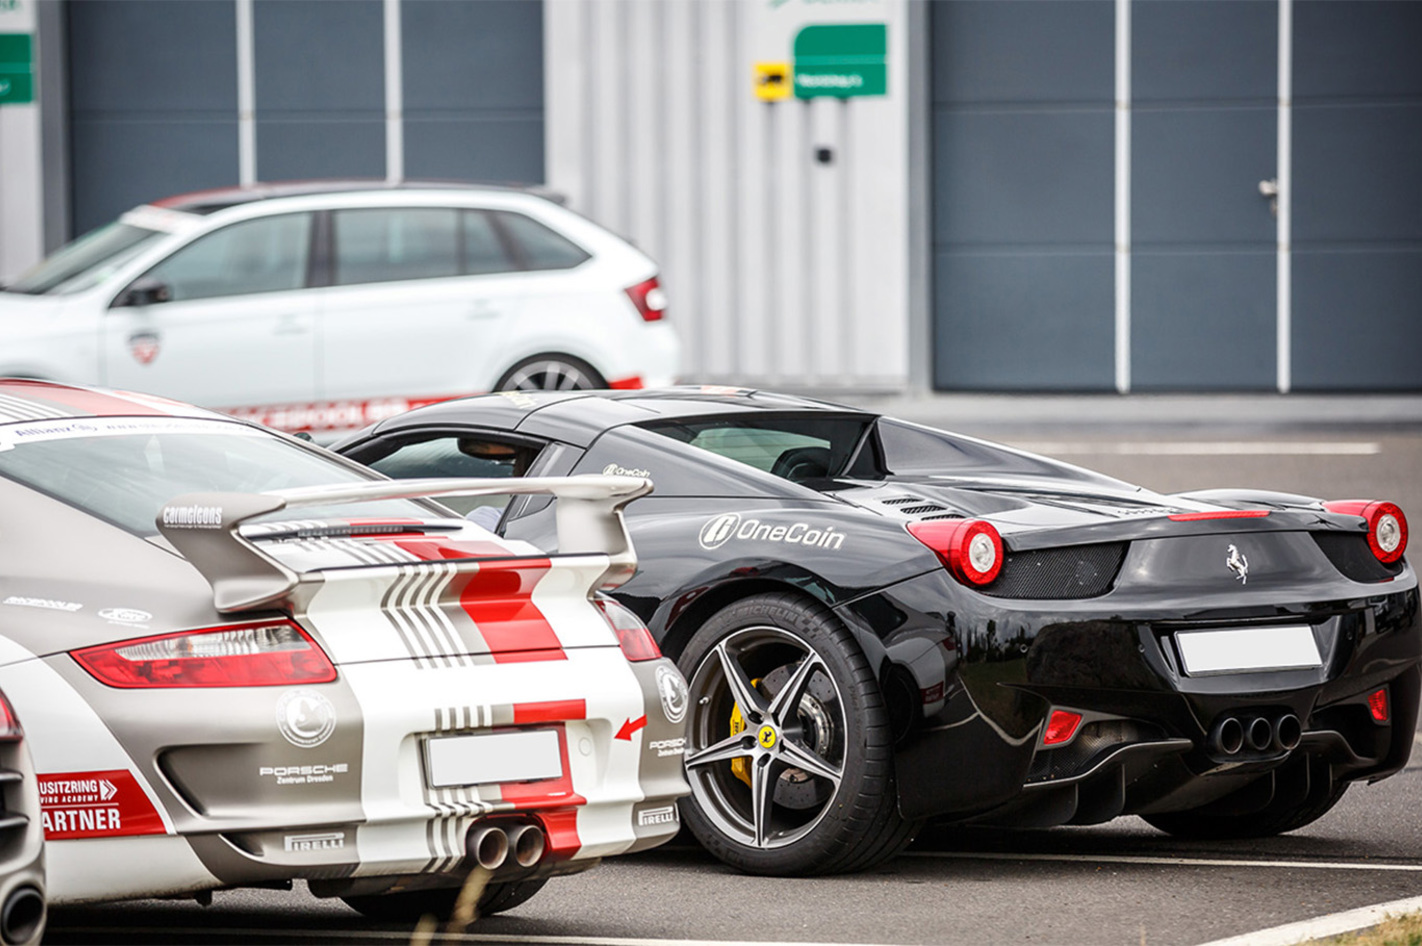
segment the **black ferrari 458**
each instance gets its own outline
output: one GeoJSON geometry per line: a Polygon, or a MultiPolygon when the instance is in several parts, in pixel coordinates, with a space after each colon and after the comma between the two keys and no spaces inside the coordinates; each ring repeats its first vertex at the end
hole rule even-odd
{"type": "MultiPolygon", "coordinates": [[[[1019,450],[818,401],[737,389],[690,388],[653,392],[508,393],[450,401],[388,419],[336,447],[392,477],[615,473],[651,477],[656,491],[626,509],[640,568],[615,594],[642,617],[691,683],[685,746],[646,745],[643,752],[683,751],[693,795],[682,802],[685,820],[709,851],[738,868],[767,875],[827,873],[864,868],[898,852],[927,819],[1029,826],[1100,823],[1131,812],[1173,835],[1202,838],[1264,836],[1299,828],[1327,813],[1354,781],[1384,778],[1406,764],[1417,719],[1422,632],[1416,574],[1406,561],[1407,523],[1397,505],[1369,499],[1334,502],[1252,489],[1164,495],[1019,450]]],[[[497,532],[547,546],[555,543],[555,511],[547,498],[520,496],[500,507],[458,510],[497,532]]]]}

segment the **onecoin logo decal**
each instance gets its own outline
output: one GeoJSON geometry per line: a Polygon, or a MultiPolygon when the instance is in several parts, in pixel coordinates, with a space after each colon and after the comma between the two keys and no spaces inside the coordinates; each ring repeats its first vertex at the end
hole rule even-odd
{"type": "Polygon", "coordinates": [[[725,513],[710,520],[701,528],[699,536],[699,545],[708,550],[713,550],[719,548],[735,534],[742,518],[738,513],[725,513]]]}
{"type": "Polygon", "coordinates": [[[276,716],[279,731],[291,744],[303,748],[312,748],[325,742],[335,729],[336,715],[334,707],[326,697],[314,690],[292,690],[283,695],[277,705],[276,716]]]}
{"type": "Polygon", "coordinates": [[[759,744],[764,748],[769,749],[773,747],[777,741],[777,734],[773,727],[769,725],[765,725],[760,728],[757,736],[759,744]]]}

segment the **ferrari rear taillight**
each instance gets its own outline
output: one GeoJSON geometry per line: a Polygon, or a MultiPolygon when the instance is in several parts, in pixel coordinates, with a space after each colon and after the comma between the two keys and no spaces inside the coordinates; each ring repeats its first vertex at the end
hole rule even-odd
{"type": "Polygon", "coordinates": [[[1380,688],[1369,695],[1367,701],[1371,716],[1376,722],[1383,723],[1387,722],[1389,718],[1389,709],[1388,692],[1386,688],[1380,688]]]}
{"type": "Polygon", "coordinates": [[[1408,538],[1408,527],[1406,517],[1396,504],[1389,502],[1361,500],[1324,502],[1323,507],[1333,513],[1358,516],[1367,522],[1367,536],[1369,547],[1378,560],[1386,564],[1398,561],[1405,554],[1408,538]]]}
{"type": "Polygon", "coordinates": [[[1070,742],[1083,718],[1082,714],[1070,711],[1057,709],[1053,711],[1044,730],[1043,741],[1044,746],[1057,746],[1070,742]]]}
{"type": "Polygon", "coordinates": [[[75,660],[96,679],[109,686],[124,688],[217,687],[243,687],[325,683],[336,679],[336,670],[319,646],[301,629],[287,620],[204,629],[144,638],[71,652],[75,660]]]}
{"type": "Polygon", "coordinates": [[[662,655],[653,637],[643,621],[634,613],[616,601],[605,597],[597,597],[594,602],[617,637],[619,646],[629,661],[642,661],[659,659],[662,655]]]}
{"type": "Polygon", "coordinates": [[[917,539],[932,550],[953,576],[962,583],[977,586],[990,584],[1001,570],[1004,555],[1002,539],[994,526],[982,520],[933,520],[909,523],[907,529],[917,539]]]}
{"type": "Polygon", "coordinates": [[[660,286],[658,278],[654,276],[649,279],[630,287],[625,290],[643,320],[649,322],[659,321],[664,318],[667,305],[667,299],[665,293],[660,286]]]}

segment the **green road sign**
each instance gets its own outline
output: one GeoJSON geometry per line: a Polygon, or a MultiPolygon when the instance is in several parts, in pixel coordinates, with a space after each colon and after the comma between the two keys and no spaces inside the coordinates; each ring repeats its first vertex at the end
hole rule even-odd
{"type": "Polygon", "coordinates": [[[794,41],[794,86],[797,99],[824,96],[847,97],[887,94],[887,30],[885,24],[808,25],[800,30],[794,41]]]}
{"type": "Polygon", "coordinates": [[[32,102],[34,93],[32,54],[32,37],[28,34],[0,34],[0,104],[19,104],[32,102]]]}

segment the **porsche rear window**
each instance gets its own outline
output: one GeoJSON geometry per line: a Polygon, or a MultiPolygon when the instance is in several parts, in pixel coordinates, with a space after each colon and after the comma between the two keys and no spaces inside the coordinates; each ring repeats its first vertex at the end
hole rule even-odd
{"type": "MultiPolygon", "coordinates": [[[[81,420],[48,421],[0,426],[0,474],[143,537],[158,534],[154,519],[163,505],[178,495],[195,492],[256,492],[297,487],[363,482],[370,479],[329,457],[245,425],[185,418],[85,418],[81,420]]],[[[430,509],[410,501],[392,500],[300,508],[263,517],[263,521],[299,518],[430,518],[430,509]]]]}
{"type": "Polygon", "coordinates": [[[649,430],[792,481],[831,477],[840,473],[859,447],[871,423],[871,419],[817,416],[798,417],[753,415],[724,418],[660,422],[643,425],[649,430]]]}

